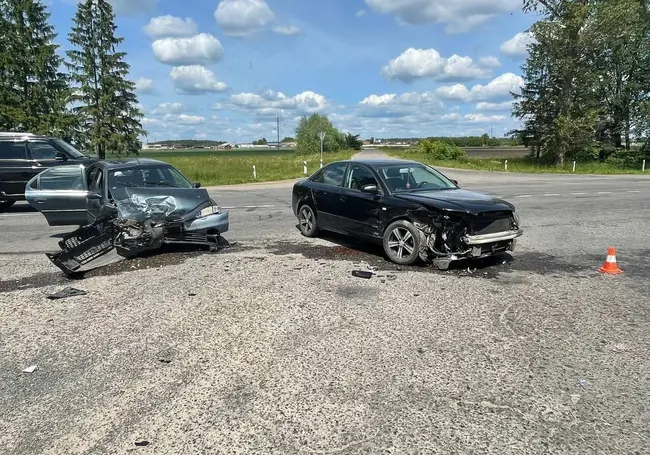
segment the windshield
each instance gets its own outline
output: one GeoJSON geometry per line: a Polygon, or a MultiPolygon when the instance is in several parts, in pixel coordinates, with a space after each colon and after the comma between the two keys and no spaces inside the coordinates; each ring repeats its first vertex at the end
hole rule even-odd
{"type": "Polygon", "coordinates": [[[108,184],[111,189],[130,187],[164,187],[187,188],[193,188],[193,186],[181,173],[171,166],[135,166],[137,167],[110,170],[108,174],[108,184]]]}
{"type": "Polygon", "coordinates": [[[401,164],[397,164],[379,167],[377,170],[380,176],[392,193],[420,191],[425,190],[441,190],[458,189],[451,181],[435,170],[423,164],[401,164]]]}
{"type": "Polygon", "coordinates": [[[65,150],[73,159],[76,158],[81,158],[85,156],[86,156],[74,147],[66,142],[60,139],[53,139],[53,142],[58,146],[65,150]]]}

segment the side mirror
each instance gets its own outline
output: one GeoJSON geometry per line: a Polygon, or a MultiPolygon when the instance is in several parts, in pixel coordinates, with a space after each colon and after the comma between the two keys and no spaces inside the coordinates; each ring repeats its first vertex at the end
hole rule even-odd
{"type": "Polygon", "coordinates": [[[100,194],[98,193],[88,193],[87,195],[87,199],[90,200],[99,200],[102,198],[100,194]]]}
{"type": "Polygon", "coordinates": [[[361,189],[362,192],[365,193],[372,194],[376,194],[378,191],[377,185],[371,184],[369,185],[364,185],[361,189]]]}
{"type": "Polygon", "coordinates": [[[459,185],[458,181],[454,179],[451,179],[451,182],[457,186],[459,185]]]}
{"type": "Polygon", "coordinates": [[[192,184],[193,188],[200,188],[201,186],[200,182],[196,182],[192,184]]]}
{"type": "Polygon", "coordinates": [[[55,160],[64,162],[68,160],[68,157],[64,154],[60,152],[57,152],[55,155],[55,160]]]}

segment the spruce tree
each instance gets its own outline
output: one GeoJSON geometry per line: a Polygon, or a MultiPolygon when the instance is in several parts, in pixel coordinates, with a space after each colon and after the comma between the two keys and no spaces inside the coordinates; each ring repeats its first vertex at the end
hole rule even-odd
{"type": "Polygon", "coordinates": [[[64,60],[56,53],[59,46],[53,43],[57,35],[48,21],[50,15],[43,3],[36,0],[0,0],[0,41],[2,45],[0,52],[0,129],[59,135],[63,135],[70,127],[74,120],[67,108],[70,93],[66,76],[60,70],[64,60]]]}
{"type": "Polygon", "coordinates": [[[115,51],[124,38],[115,36],[116,29],[115,18],[111,5],[105,0],[85,0],[79,4],[74,20],[74,25],[69,35],[69,41],[76,48],[67,52],[70,61],[68,65],[72,79],[77,85],[73,99],[78,105],[74,108],[80,119],[82,133],[81,138],[88,148],[94,150],[101,159],[106,157],[107,152],[121,154],[136,153],[142,148],[138,137],[146,134],[142,127],[140,120],[143,116],[138,107],[134,83],[127,79],[130,67],[124,60],[126,53],[115,51]]]}

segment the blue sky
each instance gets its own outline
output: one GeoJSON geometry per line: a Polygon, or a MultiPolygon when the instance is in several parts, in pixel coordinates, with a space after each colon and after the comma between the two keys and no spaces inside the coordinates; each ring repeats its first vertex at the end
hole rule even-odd
{"type": "MultiPolygon", "coordinates": [[[[528,36],[524,33],[536,18],[521,12],[522,0],[140,0],[111,0],[117,16],[118,35],[125,38],[120,50],[127,52],[133,81],[137,82],[139,102],[146,116],[144,122],[150,140],[201,138],[242,142],[264,137],[275,140],[275,115],[281,118],[281,136],[293,136],[298,117],[316,112],[326,114],[338,129],[365,137],[413,137],[493,133],[499,137],[516,125],[510,114],[510,92],[521,85],[520,66],[525,59],[528,36]]],[[[77,0],[49,0],[51,19],[59,34],[57,42],[68,49],[67,37],[77,0]]]]}

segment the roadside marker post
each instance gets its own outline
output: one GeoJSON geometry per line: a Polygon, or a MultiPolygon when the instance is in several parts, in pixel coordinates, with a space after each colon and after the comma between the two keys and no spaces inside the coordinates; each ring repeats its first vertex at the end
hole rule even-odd
{"type": "Polygon", "coordinates": [[[508,161],[509,160],[505,160],[505,170],[509,169],[508,168],[508,163],[507,165],[508,161]]]}
{"type": "Polygon", "coordinates": [[[308,173],[307,166],[307,162],[305,161],[302,163],[304,164],[303,171],[304,171],[304,175],[307,175],[308,173]]]}
{"type": "Polygon", "coordinates": [[[253,178],[256,179],[256,168],[254,164],[253,167],[253,178]]]}
{"type": "Polygon", "coordinates": [[[645,158],[644,160],[643,158],[642,167],[642,172],[645,172],[646,162],[645,158]]]}
{"type": "Polygon", "coordinates": [[[572,172],[575,172],[576,168],[576,161],[573,161],[573,168],[572,172]]]}
{"type": "Polygon", "coordinates": [[[324,167],[323,166],[323,142],[326,135],[326,132],[322,131],[319,132],[320,144],[320,168],[324,167]]]}

